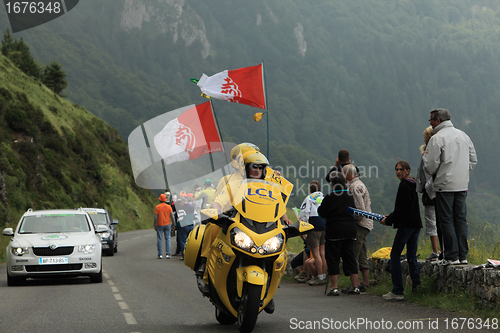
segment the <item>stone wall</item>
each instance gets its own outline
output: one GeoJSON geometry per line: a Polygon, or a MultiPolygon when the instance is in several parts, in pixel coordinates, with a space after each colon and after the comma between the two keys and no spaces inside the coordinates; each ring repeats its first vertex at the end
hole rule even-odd
{"type": "MultiPolygon", "coordinates": [[[[419,259],[421,277],[426,276],[433,277],[438,291],[448,293],[453,293],[459,290],[464,290],[471,295],[476,295],[483,305],[500,304],[500,270],[496,268],[485,267],[470,265],[443,266],[431,265],[430,263],[419,259]]],[[[376,280],[390,279],[389,268],[388,270],[389,259],[380,259],[382,260],[371,261],[371,265],[370,269],[373,275],[376,280]]],[[[403,277],[406,278],[406,283],[411,285],[411,280],[409,276],[409,267],[406,259],[402,264],[403,277]]]]}

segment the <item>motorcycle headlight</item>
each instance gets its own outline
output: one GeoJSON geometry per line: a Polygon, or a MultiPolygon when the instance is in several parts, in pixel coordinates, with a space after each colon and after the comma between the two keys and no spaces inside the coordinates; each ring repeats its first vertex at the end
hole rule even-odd
{"type": "Polygon", "coordinates": [[[29,254],[29,248],[27,247],[12,247],[11,249],[11,253],[14,255],[19,256],[23,256],[25,254],[29,254]]]}
{"type": "Polygon", "coordinates": [[[258,253],[261,255],[265,255],[275,253],[281,250],[284,242],[283,235],[279,234],[269,239],[261,246],[257,246],[251,238],[244,232],[238,228],[234,228],[232,231],[233,236],[232,241],[234,245],[241,249],[253,254],[258,253]]]}
{"type": "Polygon", "coordinates": [[[88,254],[95,252],[96,248],[96,245],[94,244],[89,244],[85,245],[82,245],[78,247],[78,251],[83,253],[88,254]]]}
{"type": "Polygon", "coordinates": [[[252,239],[244,232],[242,231],[238,228],[234,228],[233,231],[233,241],[236,246],[246,251],[252,252],[251,249],[254,248],[254,243],[252,239]]]}
{"type": "Polygon", "coordinates": [[[279,234],[269,239],[262,245],[262,249],[268,254],[277,252],[281,250],[283,243],[283,238],[282,234],[279,234]]]}

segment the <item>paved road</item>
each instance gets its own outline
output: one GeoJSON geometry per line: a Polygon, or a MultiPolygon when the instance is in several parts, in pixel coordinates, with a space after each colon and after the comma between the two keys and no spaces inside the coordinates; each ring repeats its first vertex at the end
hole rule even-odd
{"type": "MultiPolygon", "coordinates": [[[[100,284],[90,284],[89,278],[75,278],[60,280],[28,280],[25,286],[7,288],[5,264],[0,266],[0,331],[12,333],[39,332],[69,332],[73,333],[94,332],[237,332],[236,325],[222,326],[216,322],[213,307],[206,298],[202,297],[196,287],[194,274],[177,258],[156,260],[155,235],[153,229],[120,233],[118,253],[111,257],[103,257],[104,281],[100,284]]],[[[422,307],[405,302],[387,302],[378,297],[369,294],[359,295],[342,295],[338,297],[327,297],[323,295],[324,287],[320,286],[315,287],[283,281],[275,298],[277,311],[271,315],[261,312],[254,332],[289,332],[298,331],[315,332],[336,331],[377,332],[479,332],[479,329],[467,330],[452,329],[452,321],[456,314],[422,307]]]]}

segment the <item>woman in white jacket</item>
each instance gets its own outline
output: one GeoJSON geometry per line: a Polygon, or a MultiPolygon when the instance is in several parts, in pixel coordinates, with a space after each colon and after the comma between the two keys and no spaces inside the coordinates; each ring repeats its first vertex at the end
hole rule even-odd
{"type": "Polygon", "coordinates": [[[309,185],[309,192],[312,193],[305,198],[300,208],[300,220],[307,222],[314,225],[314,230],[308,233],[307,238],[307,242],[314,260],[318,276],[317,277],[313,277],[307,282],[311,285],[317,285],[326,284],[326,277],[327,265],[325,257],[325,236],[326,222],[323,218],[319,216],[317,210],[323,199],[323,193],[320,191],[321,187],[319,181],[313,180],[309,185]]]}

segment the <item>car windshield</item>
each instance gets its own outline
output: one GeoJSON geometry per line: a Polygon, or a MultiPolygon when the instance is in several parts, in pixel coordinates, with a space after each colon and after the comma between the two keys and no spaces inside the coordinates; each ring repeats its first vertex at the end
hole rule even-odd
{"type": "Polygon", "coordinates": [[[89,212],[88,213],[94,225],[106,225],[106,215],[105,213],[89,212]]]}
{"type": "Polygon", "coordinates": [[[48,233],[84,232],[88,232],[91,230],[86,218],[85,215],[79,214],[40,214],[42,215],[26,216],[22,221],[19,230],[19,234],[48,233]]]}

